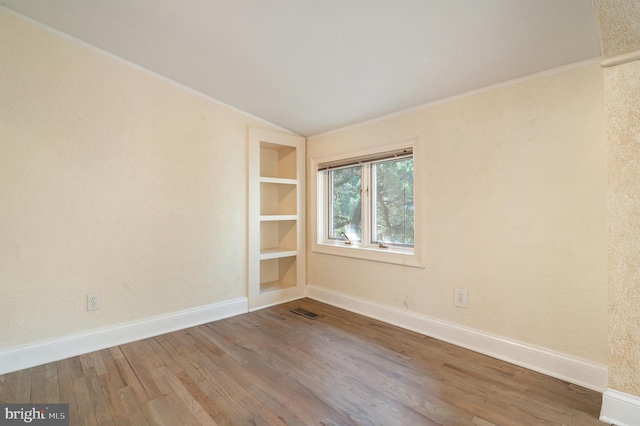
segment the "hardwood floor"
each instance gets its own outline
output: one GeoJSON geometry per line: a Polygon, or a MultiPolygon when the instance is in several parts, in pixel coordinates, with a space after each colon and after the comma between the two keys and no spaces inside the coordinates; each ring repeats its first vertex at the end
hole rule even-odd
{"type": "Polygon", "coordinates": [[[69,402],[71,425],[242,425],[246,424],[291,425],[535,425],[604,425],[598,421],[601,394],[402,329],[307,299],[298,301],[140,341],[0,376],[0,403],[44,403],[69,402]],[[288,311],[294,307],[302,307],[323,316],[312,321],[288,311]]]}

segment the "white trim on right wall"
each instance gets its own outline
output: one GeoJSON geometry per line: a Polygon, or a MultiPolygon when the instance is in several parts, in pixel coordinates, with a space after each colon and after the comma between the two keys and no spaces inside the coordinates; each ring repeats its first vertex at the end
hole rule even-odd
{"type": "Polygon", "coordinates": [[[432,318],[426,316],[315,286],[307,283],[307,297],[334,306],[376,319],[486,355],[602,393],[607,386],[607,366],[543,348],[509,339],[467,327],[432,318]]]}
{"type": "Polygon", "coordinates": [[[600,417],[600,421],[609,424],[613,424],[617,426],[636,426],[640,425],[640,397],[613,390],[608,388],[603,395],[603,400],[600,417]]]}

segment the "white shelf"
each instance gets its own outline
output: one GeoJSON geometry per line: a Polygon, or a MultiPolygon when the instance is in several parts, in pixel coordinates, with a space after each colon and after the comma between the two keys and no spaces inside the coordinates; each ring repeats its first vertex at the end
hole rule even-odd
{"type": "Polygon", "coordinates": [[[260,293],[263,294],[282,290],[292,288],[296,286],[294,283],[289,283],[278,280],[276,281],[272,281],[264,283],[261,283],[260,289],[260,293]]]}
{"type": "Polygon", "coordinates": [[[290,220],[294,221],[298,219],[298,215],[261,215],[259,220],[262,221],[290,221],[290,220]]]}
{"type": "Polygon", "coordinates": [[[297,255],[297,250],[286,249],[280,248],[270,248],[268,249],[264,249],[260,250],[260,260],[277,259],[277,258],[292,257],[297,255]]]}
{"type": "Polygon", "coordinates": [[[259,180],[262,183],[271,183],[275,184],[292,185],[297,185],[297,180],[295,179],[281,178],[269,177],[261,176],[259,180]]]}

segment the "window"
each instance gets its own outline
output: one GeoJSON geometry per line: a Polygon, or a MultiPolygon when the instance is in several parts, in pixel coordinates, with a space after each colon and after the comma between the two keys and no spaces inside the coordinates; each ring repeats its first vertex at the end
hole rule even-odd
{"type": "MultiPolygon", "coordinates": [[[[393,149],[315,163],[317,170],[316,182],[317,198],[316,214],[317,235],[314,244],[314,251],[395,263],[412,264],[410,257],[416,257],[415,245],[417,232],[414,193],[414,159],[412,146],[403,146],[393,149]]],[[[413,263],[417,266],[418,261],[414,259],[413,263]]]]}
{"type": "Polygon", "coordinates": [[[373,161],[358,165],[326,170],[328,204],[328,214],[327,239],[342,240],[370,244],[412,247],[414,239],[413,176],[413,158],[404,154],[402,158],[373,161]]]}

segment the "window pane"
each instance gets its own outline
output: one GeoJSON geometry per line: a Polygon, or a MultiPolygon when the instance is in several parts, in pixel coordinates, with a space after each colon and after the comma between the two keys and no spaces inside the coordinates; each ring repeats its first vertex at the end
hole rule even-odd
{"type": "Polygon", "coordinates": [[[331,202],[329,208],[329,238],[344,240],[343,231],[353,241],[361,241],[361,166],[351,167],[329,171],[329,183],[331,198],[331,202]]]}
{"type": "Polygon", "coordinates": [[[372,224],[373,232],[372,242],[380,241],[391,244],[414,246],[414,207],[413,184],[413,158],[405,159],[391,160],[372,164],[372,175],[374,183],[375,192],[374,196],[375,204],[374,219],[372,224]]]}

